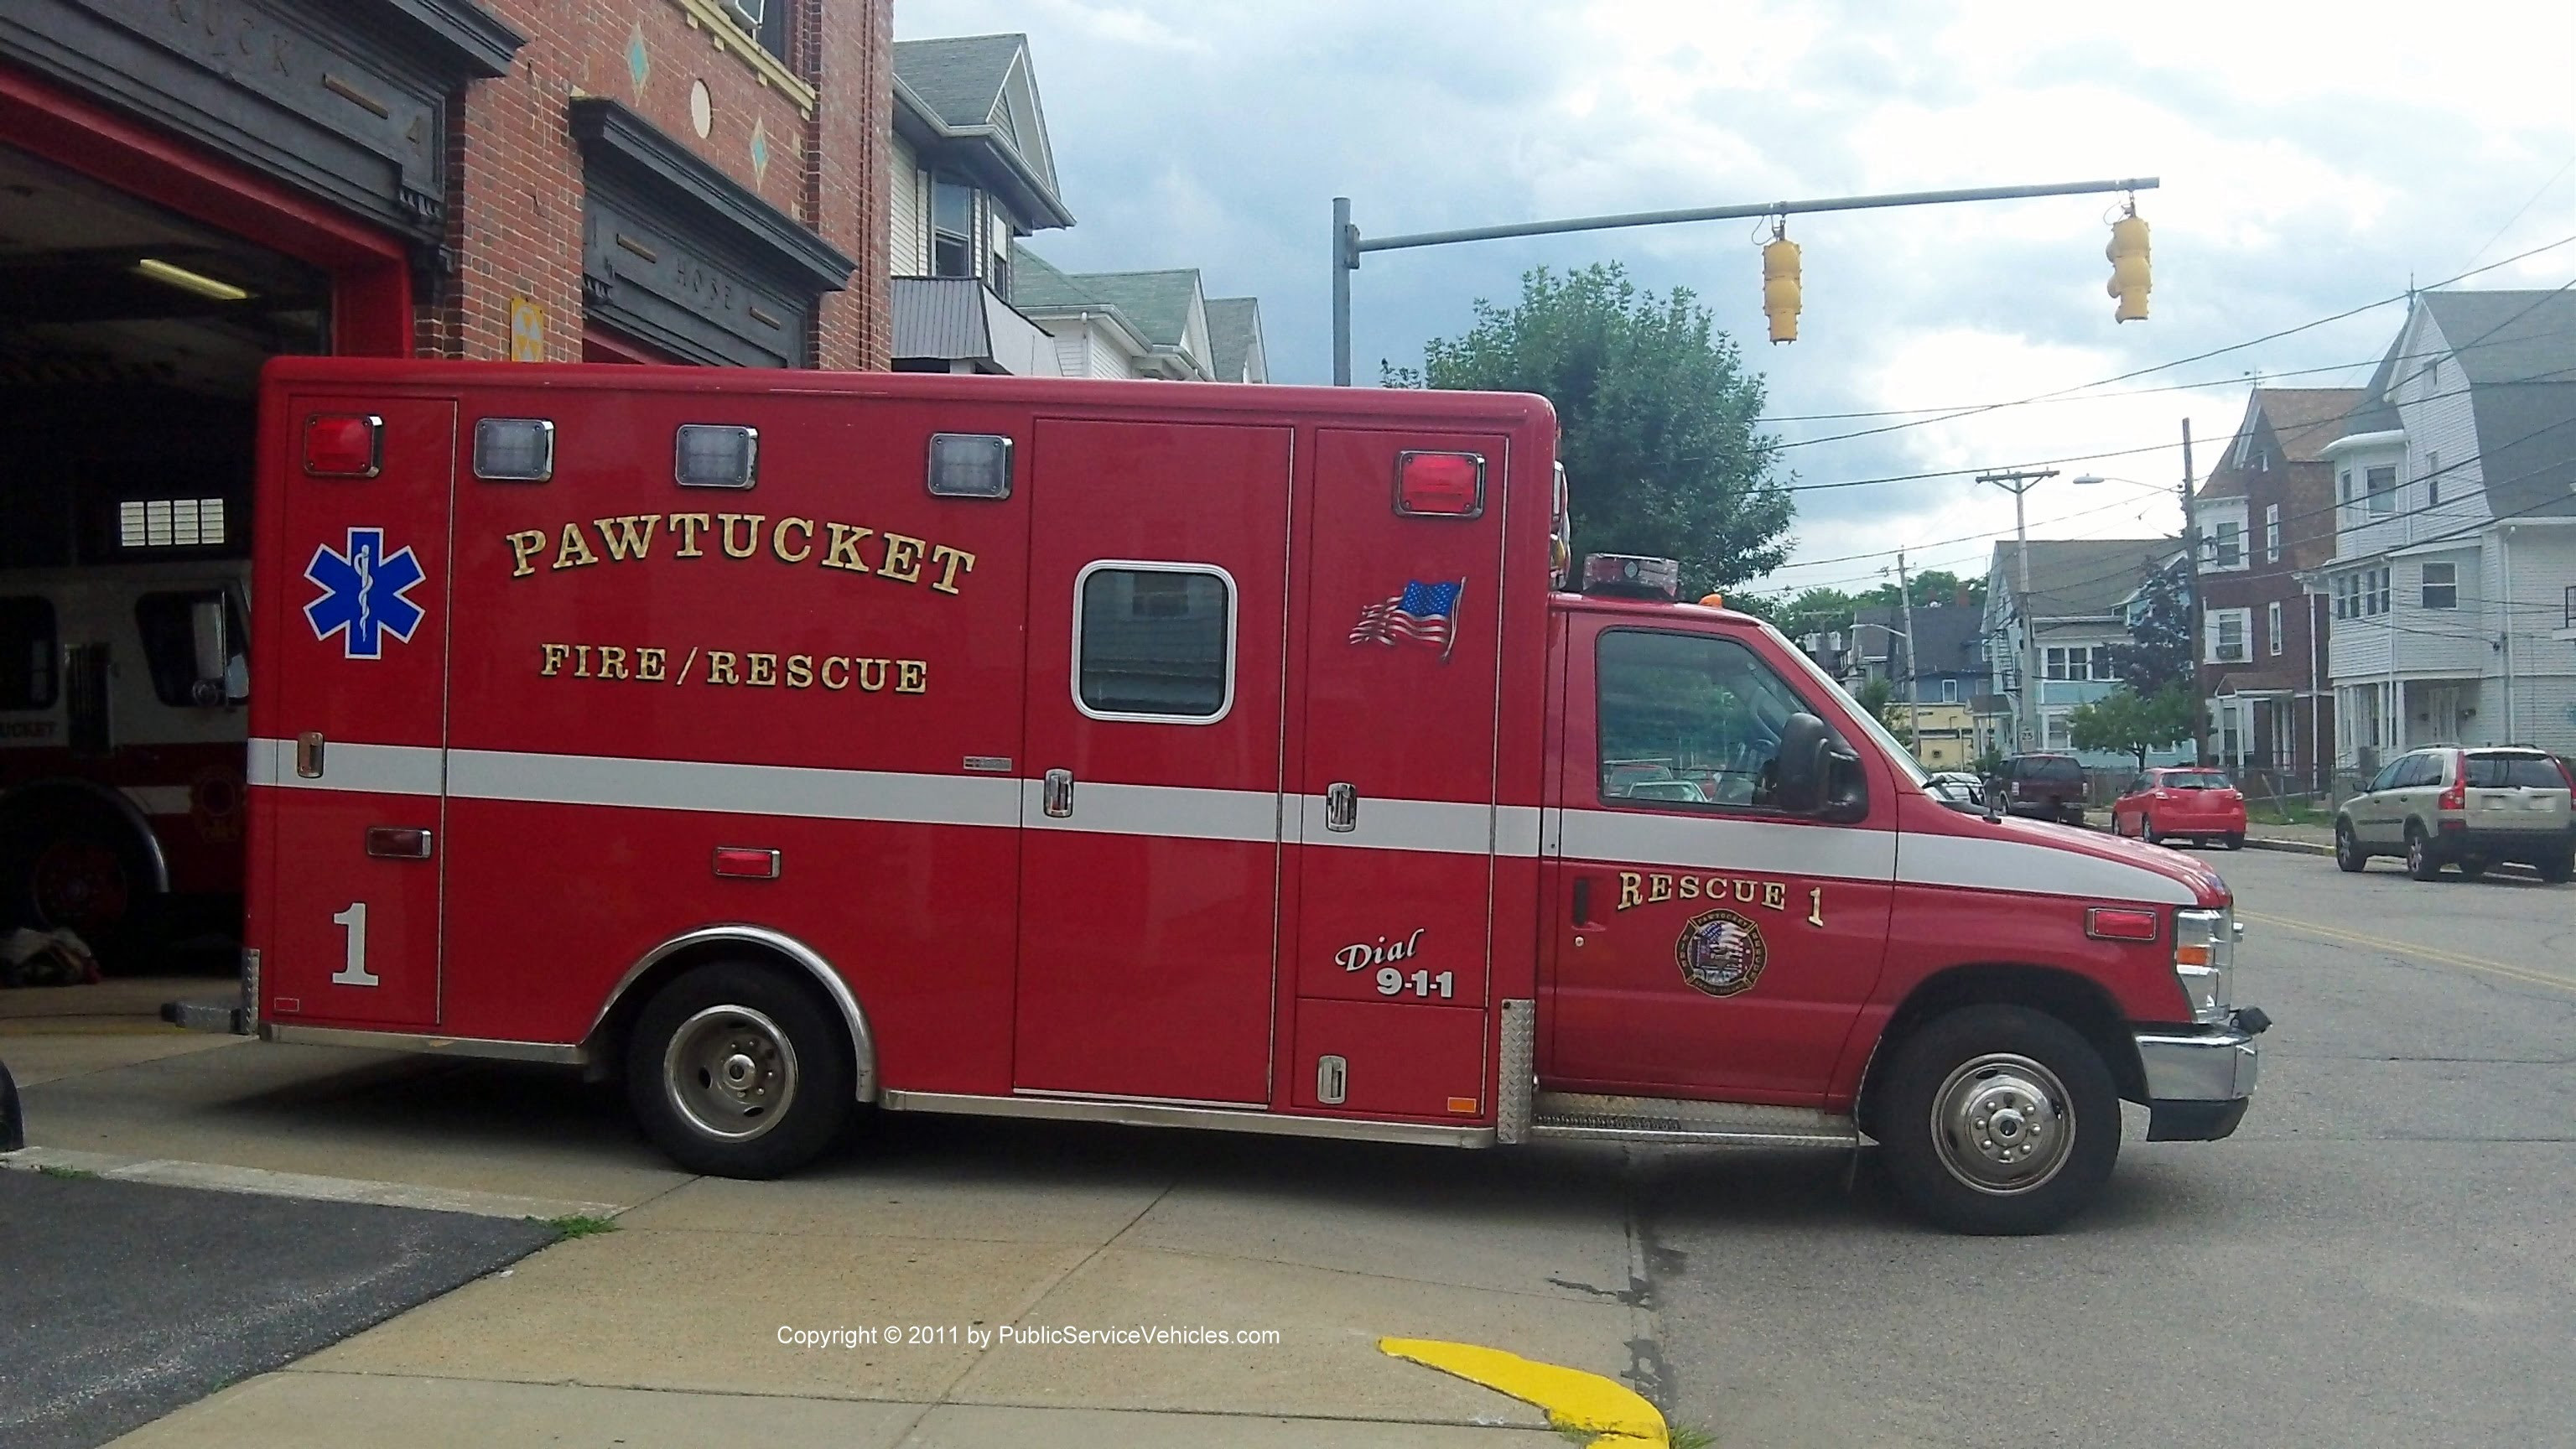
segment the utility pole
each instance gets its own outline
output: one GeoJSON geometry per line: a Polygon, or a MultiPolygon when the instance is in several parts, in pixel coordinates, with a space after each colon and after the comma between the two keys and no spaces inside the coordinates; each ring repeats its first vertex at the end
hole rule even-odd
{"type": "MultiPolygon", "coordinates": [[[[2181,420],[2183,469],[2180,487],[2186,567],[2185,581],[2188,640],[2186,677],[2191,703],[2195,764],[2203,762],[2208,753],[2203,744],[2207,727],[2206,707],[2201,686],[2200,662],[2202,654],[2201,596],[2197,578],[2200,550],[2194,503],[2194,471],[2192,431],[2189,417],[2181,420]]],[[[2247,656],[2252,658],[2249,624],[2247,656]]]]}
{"type": "Polygon", "coordinates": [[[2038,740],[2038,657],[2031,592],[2025,512],[2023,495],[2038,482],[2058,475],[2056,469],[2019,470],[1977,475],[1977,482],[1994,484],[2010,490],[2015,498],[2018,581],[2017,611],[2022,623],[2021,672],[2022,685],[2016,707],[2016,750],[2029,750],[2038,740]]]}
{"type": "Polygon", "coordinates": [[[1905,629],[1908,693],[1908,721],[1909,745],[1918,761],[1922,760],[1924,752],[1920,733],[1919,712],[1920,672],[1910,591],[1904,550],[1900,549],[1897,555],[1897,573],[1900,591],[1900,602],[1905,629]]]}
{"type": "Polygon", "coordinates": [[[2154,176],[2123,179],[1871,195],[1621,214],[1514,224],[1364,239],[1351,221],[1349,198],[1334,197],[1332,234],[1334,385],[1352,384],[1349,273],[1357,269],[1364,253],[1506,238],[1677,223],[1897,207],[2157,189],[2159,182],[2154,176]]]}

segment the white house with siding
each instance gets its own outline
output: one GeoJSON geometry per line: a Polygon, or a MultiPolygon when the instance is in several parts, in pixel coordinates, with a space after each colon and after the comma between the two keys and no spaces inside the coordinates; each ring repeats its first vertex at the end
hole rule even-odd
{"type": "Polygon", "coordinates": [[[2452,291],[2420,293],[2341,437],[2321,450],[2333,468],[2336,551],[2309,583],[2326,596],[2331,623],[2328,669],[2335,697],[2341,767],[2367,770],[2390,754],[2430,743],[2527,744],[2576,753],[2576,294],[2560,291],[2452,291]]]}

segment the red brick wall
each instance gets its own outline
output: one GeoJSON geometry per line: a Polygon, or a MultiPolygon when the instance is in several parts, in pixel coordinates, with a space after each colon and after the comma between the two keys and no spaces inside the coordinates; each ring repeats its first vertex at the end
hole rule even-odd
{"type": "Polygon", "coordinates": [[[816,353],[823,367],[883,369],[890,349],[887,247],[891,0],[797,0],[787,62],[819,92],[810,119],[782,88],[765,83],[732,32],[699,21],[676,0],[485,0],[495,13],[527,37],[509,76],[469,86],[450,137],[449,243],[455,267],[435,305],[425,308],[420,331],[424,355],[503,359],[509,355],[512,299],[524,297],[544,308],[548,360],[577,360],[581,354],[582,157],[568,127],[567,104],[577,94],[615,98],[858,261],[846,291],[825,295],[817,322],[816,353]],[[705,82],[713,105],[710,134],[701,140],[691,120],[689,98],[694,81],[705,82]],[[650,63],[641,87],[634,84],[627,53],[639,33],[650,63]],[[756,127],[768,142],[768,165],[756,170],[750,145],[756,127]]]}

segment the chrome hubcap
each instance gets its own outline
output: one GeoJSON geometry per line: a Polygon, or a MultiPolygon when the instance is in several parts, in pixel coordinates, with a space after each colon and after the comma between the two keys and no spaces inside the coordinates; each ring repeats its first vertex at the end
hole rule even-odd
{"type": "Polygon", "coordinates": [[[1984,1193],[2007,1195],[2030,1191],[2048,1182],[2063,1166],[2073,1146],[2075,1123],[2065,1085],[2047,1067],[2025,1056],[1997,1053],[1976,1057],[1953,1072],[1935,1096],[1930,1126],[1943,1166],[1961,1183],[1984,1193]]]}
{"type": "Polygon", "coordinates": [[[731,1141],[745,1141],[763,1135],[782,1119],[797,1091],[799,1072],[793,1047],[783,1030],[762,1012],[740,1006],[714,1006],[692,1015],[673,1035],[664,1058],[665,1093],[673,1105],[699,1131],[731,1141]]]}

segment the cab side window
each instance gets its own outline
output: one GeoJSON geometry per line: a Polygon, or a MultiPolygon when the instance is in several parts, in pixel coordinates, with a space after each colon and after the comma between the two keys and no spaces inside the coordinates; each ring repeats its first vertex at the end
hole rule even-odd
{"type": "Polygon", "coordinates": [[[1709,810],[1760,809],[1770,804],[1781,726],[1792,713],[1813,712],[1757,654],[1735,641],[1702,635],[1611,629],[1600,636],[1596,661],[1599,797],[1604,804],[1709,810]]]}

